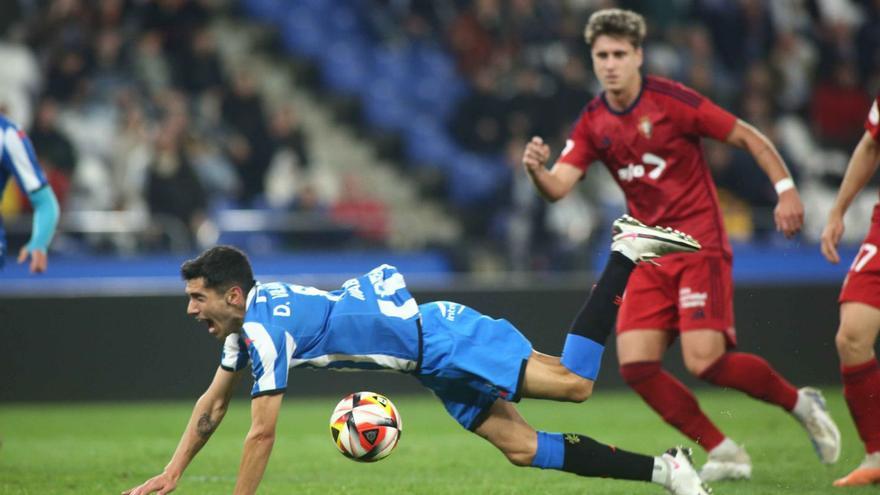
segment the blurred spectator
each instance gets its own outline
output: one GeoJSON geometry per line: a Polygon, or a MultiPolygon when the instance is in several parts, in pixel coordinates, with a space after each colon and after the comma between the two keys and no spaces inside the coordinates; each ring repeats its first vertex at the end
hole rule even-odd
{"type": "Polygon", "coordinates": [[[818,139],[826,145],[844,149],[852,149],[862,134],[863,116],[858,113],[871,106],[871,99],[859,82],[855,65],[851,60],[843,59],[834,64],[832,70],[828,76],[820,80],[814,89],[811,101],[810,115],[818,139]]]}
{"type": "Polygon", "coordinates": [[[77,160],[76,153],[70,141],[58,127],[58,106],[56,102],[50,99],[44,99],[38,106],[36,120],[30,134],[33,143],[39,160],[60,204],[65,206],[70,186],[70,182],[77,160]]]}
{"type": "Polygon", "coordinates": [[[207,204],[205,193],[196,176],[189,158],[183,147],[184,132],[186,124],[185,119],[179,116],[170,116],[163,121],[155,143],[155,155],[150,165],[147,177],[147,200],[151,213],[157,215],[163,231],[171,237],[171,247],[184,246],[190,248],[195,246],[195,235],[205,218],[207,204]]]}
{"type": "Polygon", "coordinates": [[[185,48],[184,52],[179,55],[175,72],[176,84],[186,91],[193,94],[198,95],[207,91],[214,92],[219,92],[223,86],[224,78],[213,33],[207,27],[201,27],[193,35],[193,40],[191,45],[185,48]]]}
{"type": "Polygon", "coordinates": [[[526,143],[526,139],[514,139],[506,144],[506,160],[512,171],[510,185],[501,212],[501,222],[503,231],[501,244],[505,250],[508,261],[508,267],[517,271],[528,271],[545,269],[550,265],[552,252],[549,248],[553,243],[552,237],[546,227],[546,218],[547,203],[539,196],[534,193],[533,185],[521,165],[521,155],[526,143]]]}
{"type": "Polygon", "coordinates": [[[490,68],[484,68],[477,73],[473,82],[474,90],[469,96],[460,102],[449,127],[458,142],[468,149],[475,151],[490,152],[498,149],[506,139],[506,129],[504,124],[506,109],[505,103],[498,95],[499,91],[496,75],[490,68]]]}
{"type": "Polygon", "coordinates": [[[295,110],[292,105],[283,105],[273,113],[269,130],[272,143],[271,147],[276,153],[284,151],[292,153],[295,157],[297,166],[307,170],[310,166],[310,156],[307,137],[304,132],[295,110]]]}
{"type": "Polygon", "coordinates": [[[148,92],[154,94],[163,90],[169,86],[171,81],[171,68],[168,61],[162,53],[162,42],[160,33],[153,31],[145,31],[137,41],[136,54],[134,66],[134,73],[136,77],[144,86],[148,92]]]}
{"type": "Polygon", "coordinates": [[[381,245],[386,242],[389,233],[390,223],[386,204],[379,199],[368,195],[364,190],[357,175],[350,173],[343,176],[342,181],[342,190],[339,198],[332,206],[330,212],[331,218],[341,224],[353,227],[357,236],[370,244],[381,245]]]}

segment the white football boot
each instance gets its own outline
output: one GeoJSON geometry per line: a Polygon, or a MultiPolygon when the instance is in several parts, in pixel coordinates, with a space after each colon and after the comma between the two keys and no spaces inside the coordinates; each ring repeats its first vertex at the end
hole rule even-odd
{"type": "Polygon", "coordinates": [[[674,495],[710,495],[712,491],[700,478],[693,465],[691,458],[691,449],[680,446],[677,446],[666,451],[661,457],[667,464],[669,468],[669,474],[667,482],[664,485],[668,492],[674,495]]]}
{"type": "Polygon", "coordinates": [[[694,238],[687,234],[671,228],[658,226],[650,227],[628,215],[623,215],[612,223],[612,251],[618,251],[637,263],[647,261],[655,263],[651,260],[667,254],[693,252],[700,250],[701,246],[694,238]]]}
{"type": "Polygon", "coordinates": [[[805,387],[798,390],[798,403],[793,411],[794,415],[800,422],[807,432],[817,455],[822,463],[829,464],[835,463],[839,458],[841,450],[841,434],[836,424],[828,412],[825,400],[820,391],[811,387],[805,387]]]}
{"type": "Polygon", "coordinates": [[[751,460],[744,447],[726,439],[725,442],[730,442],[730,445],[714,449],[710,452],[706,462],[700,470],[700,477],[705,481],[710,482],[726,480],[736,480],[751,479],[752,467],[751,460]]]}

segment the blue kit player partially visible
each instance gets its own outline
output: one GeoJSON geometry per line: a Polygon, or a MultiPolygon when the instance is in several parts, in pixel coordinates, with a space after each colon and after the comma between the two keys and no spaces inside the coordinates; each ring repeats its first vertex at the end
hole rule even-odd
{"type": "MultiPolygon", "coordinates": [[[[32,233],[29,242],[19,251],[18,262],[22,263],[30,257],[29,269],[33,273],[45,272],[48,262],[48,247],[54,235],[59,215],[59,204],[37,160],[34,149],[26,133],[4,116],[0,114],[0,199],[5,189],[9,178],[14,177],[22,191],[27,195],[34,209],[32,233]]],[[[2,268],[7,251],[5,229],[0,218],[0,268],[2,268]]]]}
{"type": "Polygon", "coordinates": [[[513,465],[558,470],[589,477],[601,477],[657,483],[675,495],[704,495],[708,493],[690,462],[688,449],[677,447],[658,457],[643,455],[606,445],[581,434],[537,431],[518,414],[513,402],[525,397],[577,402],[588,399],[598,374],[604,346],[617,313],[614,296],[623,290],[635,264],[670,253],[693,252],[701,246],[689,236],[673,230],[646,226],[627,216],[614,222],[614,240],[608,264],[567,337],[562,358],[534,351],[530,342],[509,321],[492,318],[461,304],[443,301],[418,304],[408,290],[402,274],[388,264],[345,282],[340,290],[328,291],[283,282],[257,283],[245,253],[228,246],[213,247],[180,267],[189,300],[186,313],[207,325],[209,333],[224,343],[219,366],[209,387],[198,400],[175,453],[162,473],[122,493],[129,495],[172,492],[189,463],[209,439],[227,411],[234,385],[249,366],[252,377],[251,427],[246,438],[234,494],[255,494],[271,454],[281,404],[287,387],[295,388],[292,370],[299,368],[366,370],[392,370],[412,375],[439,398],[449,413],[459,424],[495,445],[513,465]]]}

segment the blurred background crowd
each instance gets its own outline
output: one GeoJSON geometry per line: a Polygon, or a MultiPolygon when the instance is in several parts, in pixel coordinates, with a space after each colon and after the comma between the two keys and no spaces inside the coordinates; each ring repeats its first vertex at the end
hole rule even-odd
{"type": "MultiPolygon", "coordinates": [[[[522,149],[532,135],[544,136],[556,154],[584,105],[599,91],[583,38],[584,23],[595,9],[614,6],[640,11],[649,21],[644,71],[682,81],[762,130],[775,142],[795,176],[807,209],[803,242],[816,243],[874,94],[880,91],[880,0],[628,0],[5,0],[0,8],[0,107],[28,132],[62,206],[62,224],[54,248],[75,252],[126,254],[191,250],[218,242],[232,242],[263,252],[303,249],[444,249],[463,270],[565,270],[589,267],[591,246],[607,238],[607,226],[624,208],[621,194],[603,167],[593,166],[578,193],[550,206],[541,201],[519,166],[522,149]]],[[[746,153],[707,141],[706,154],[718,186],[728,232],[736,243],[759,245],[783,242],[773,229],[774,188],[746,153]]],[[[11,186],[3,195],[2,213],[12,238],[28,233],[27,201],[11,186]]],[[[875,182],[851,208],[847,242],[859,242],[877,197],[875,182]]]]}

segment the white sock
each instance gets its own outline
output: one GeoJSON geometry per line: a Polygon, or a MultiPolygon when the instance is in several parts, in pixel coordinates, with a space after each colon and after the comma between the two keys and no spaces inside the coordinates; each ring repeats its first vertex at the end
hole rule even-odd
{"type": "Polygon", "coordinates": [[[739,449],[739,447],[734,441],[727,437],[723,441],[715,447],[709,451],[709,456],[723,456],[728,454],[733,456],[739,449]]]}
{"type": "Polygon", "coordinates": [[[811,409],[812,401],[808,399],[806,394],[805,394],[798,390],[798,397],[795,406],[792,410],[791,413],[795,416],[802,421],[809,415],[811,409]]]}
{"type": "Polygon", "coordinates": [[[670,481],[670,476],[671,470],[668,462],[660,457],[654,457],[654,465],[652,475],[652,482],[664,486],[668,486],[670,481]]]}

